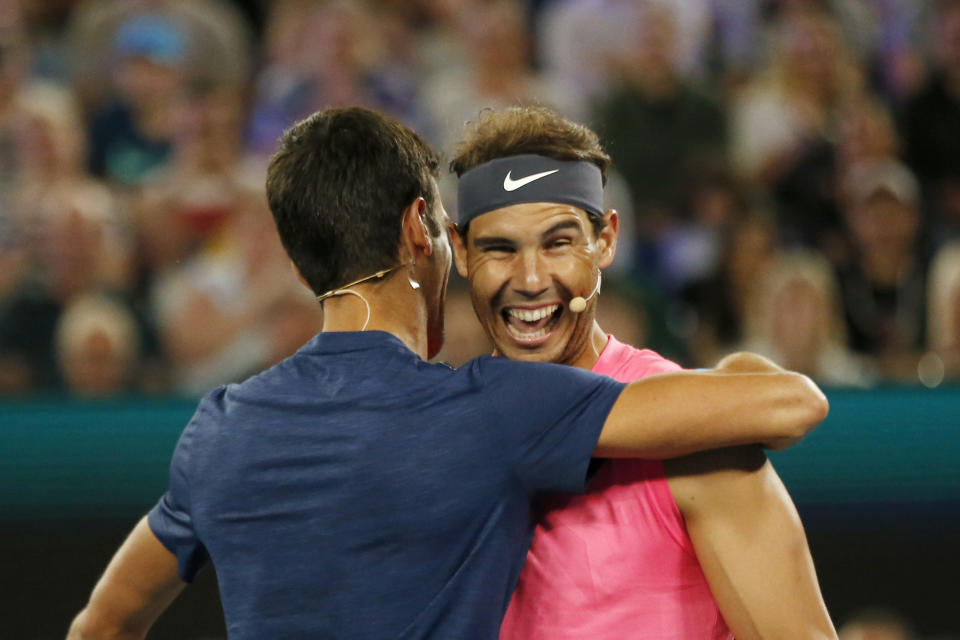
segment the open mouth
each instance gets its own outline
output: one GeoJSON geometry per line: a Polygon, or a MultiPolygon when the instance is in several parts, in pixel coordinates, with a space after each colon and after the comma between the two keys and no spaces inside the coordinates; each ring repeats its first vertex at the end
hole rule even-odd
{"type": "Polygon", "coordinates": [[[559,304],[555,303],[534,308],[510,307],[505,308],[501,312],[508,334],[517,342],[529,345],[544,341],[556,325],[563,312],[563,307],[559,304]]]}

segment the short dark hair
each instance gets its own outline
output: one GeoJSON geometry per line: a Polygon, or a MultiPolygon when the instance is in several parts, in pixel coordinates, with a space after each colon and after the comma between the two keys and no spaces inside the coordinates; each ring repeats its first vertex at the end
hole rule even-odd
{"type": "Polygon", "coordinates": [[[425,221],[431,234],[438,236],[442,229],[435,215],[436,196],[434,179],[438,177],[439,157],[419,135],[395,119],[365,108],[349,107],[322,110],[297,123],[282,135],[278,151],[270,158],[265,191],[284,249],[315,293],[319,294],[398,263],[402,211],[418,197],[425,198],[428,212],[425,221]]]}
{"type": "MultiPolygon", "coordinates": [[[[524,154],[536,154],[559,160],[578,160],[592,162],[601,170],[602,184],[606,185],[606,173],[612,159],[604,150],[596,133],[586,126],[567,119],[549,108],[541,106],[520,106],[497,110],[483,110],[477,120],[467,123],[462,141],[457,145],[456,154],[450,164],[450,170],[456,173],[458,177],[476,166],[499,158],[524,154]]],[[[604,228],[603,219],[590,216],[595,234],[604,228]]],[[[468,224],[457,228],[466,236],[468,224]]]]}

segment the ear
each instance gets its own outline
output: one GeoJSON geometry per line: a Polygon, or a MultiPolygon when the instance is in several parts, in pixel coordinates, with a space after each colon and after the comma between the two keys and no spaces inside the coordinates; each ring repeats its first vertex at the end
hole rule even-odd
{"type": "Polygon", "coordinates": [[[601,231],[598,238],[599,259],[598,264],[599,268],[604,269],[611,265],[615,257],[619,228],[619,217],[616,210],[610,208],[604,216],[605,226],[601,231]]]}
{"type": "Polygon", "coordinates": [[[432,240],[423,218],[426,213],[426,203],[423,197],[418,197],[404,210],[402,218],[402,227],[401,242],[407,249],[411,259],[418,255],[430,256],[433,251],[432,240]]]}
{"type": "Polygon", "coordinates": [[[456,225],[451,222],[449,226],[449,233],[454,252],[454,259],[458,274],[464,278],[468,278],[467,261],[467,249],[466,247],[467,239],[461,235],[456,225]]]}

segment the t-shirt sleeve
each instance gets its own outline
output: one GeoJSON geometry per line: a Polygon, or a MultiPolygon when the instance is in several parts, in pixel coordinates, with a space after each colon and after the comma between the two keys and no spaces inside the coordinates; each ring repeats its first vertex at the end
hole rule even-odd
{"type": "Polygon", "coordinates": [[[192,451],[196,438],[196,431],[203,407],[201,402],[201,406],[182,434],[174,451],[170,466],[169,489],[148,514],[148,523],[155,536],[177,558],[179,576],[186,582],[192,581],[198,570],[204,565],[208,558],[207,551],[196,535],[191,507],[189,479],[189,471],[192,451]]]}
{"type": "Polygon", "coordinates": [[[561,491],[579,493],[584,492],[588,465],[607,417],[625,385],[610,378],[573,367],[550,364],[515,362],[500,358],[482,358],[478,363],[482,377],[490,420],[505,445],[506,455],[515,472],[530,493],[561,491]]]}

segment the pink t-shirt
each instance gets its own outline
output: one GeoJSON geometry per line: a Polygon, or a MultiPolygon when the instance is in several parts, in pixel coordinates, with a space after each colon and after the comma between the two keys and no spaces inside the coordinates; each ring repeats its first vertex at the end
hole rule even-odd
{"type": "MultiPolygon", "coordinates": [[[[566,639],[615,640],[646,639],[669,640],[725,640],[733,638],[721,615],[696,558],[690,538],[659,461],[618,459],[606,462],[591,481],[585,496],[552,496],[540,518],[527,559],[501,628],[500,640],[559,640],[566,639]]],[[[679,370],[679,366],[650,350],[638,350],[611,337],[592,370],[627,383],[650,375],[679,370]]]]}

